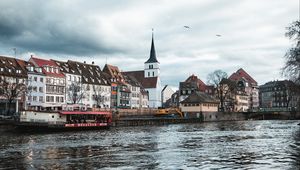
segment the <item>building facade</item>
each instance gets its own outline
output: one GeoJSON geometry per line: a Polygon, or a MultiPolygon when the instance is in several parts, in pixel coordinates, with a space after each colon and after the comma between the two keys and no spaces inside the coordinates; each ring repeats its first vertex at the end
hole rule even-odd
{"type": "Polygon", "coordinates": [[[260,99],[260,108],[264,109],[279,108],[284,108],[288,110],[295,110],[299,109],[300,95],[299,96],[300,89],[298,84],[298,86],[291,81],[287,80],[283,80],[281,81],[271,81],[264,84],[259,87],[260,89],[259,95],[260,99]]]}
{"type": "MultiPolygon", "coordinates": [[[[46,79],[42,81],[45,85],[44,90],[45,88],[45,95],[43,107],[44,107],[43,110],[60,110],[62,109],[62,105],[65,104],[65,75],[61,72],[60,68],[54,61],[37,58],[33,56],[32,55],[29,61],[29,62],[33,64],[36,68],[41,68],[42,72],[45,76],[45,77],[38,77],[40,78],[40,82],[41,78],[45,78],[46,79]]],[[[33,98],[35,96],[32,96],[32,100],[33,98]]]]}
{"type": "Polygon", "coordinates": [[[241,68],[238,70],[229,77],[229,80],[233,81],[238,84],[238,86],[241,88],[238,90],[245,92],[246,96],[247,94],[248,104],[248,111],[254,111],[258,110],[259,106],[259,90],[257,82],[244,70],[241,68]]]}
{"type": "Polygon", "coordinates": [[[25,68],[26,63],[25,61],[9,57],[4,56],[0,56],[0,114],[12,114],[21,110],[24,109],[25,105],[25,96],[27,87],[26,87],[28,76],[26,66],[25,68]]]}

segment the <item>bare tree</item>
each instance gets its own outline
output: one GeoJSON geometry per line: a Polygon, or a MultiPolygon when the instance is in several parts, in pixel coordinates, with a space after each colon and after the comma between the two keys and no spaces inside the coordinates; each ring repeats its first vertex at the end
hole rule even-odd
{"type": "Polygon", "coordinates": [[[283,68],[283,74],[288,77],[293,81],[298,84],[300,84],[300,21],[295,21],[288,27],[287,28],[286,37],[287,37],[294,42],[293,47],[291,47],[285,55],[285,59],[286,59],[285,65],[283,68]]]}
{"type": "Polygon", "coordinates": [[[5,77],[4,77],[0,79],[0,96],[3,96],[6,101],[6,109],[5,109],[7,114],[11,114],[11,109],[13,101],[18,100],[18,98],[22,96],[25,92],[26,90],[26,86],[21,80],[21,79],[16,78],[15,81],[10,81],[5,77]]]}
{"type": "Polygon", "coordinates": [[[300,86],[299,84],[295,84],[295,83],[291,81],[287,81],[285,85],[286,85],[287,93],[286,98],[287,96],[286,102],[287,100],[287,106],[285,107],[298,107],[299,109],[300,105],[300,86]],[[296,105],[291,104],[291,102],[297,102],[295,103],[296,105]]]}
{"type": "Polygon", "coordinates": [[[215,88],[217,93],[216,95],[217,97],[220,101],[220,111],[225,111],[225,105],[226,99],[232,90],[231,81],[226,78],[228,77],[227,73],[221,70],[215,70],[215,71],[209,74],[207,78],[208,82],[208,84],[213,85],[215,88]]]}
{"type": "Polygon", "coordinates": [[[105,98],[106,96],[106,94],[103,89],[102,91],[100,86],[93,85],[93,91],[94,95],[93,93],[93,98],[96,102],[97,108],[100,108],[102,104],[103,106],[106,100],[105,98]]]}
{"type": "Polygon", "coordinates": [[[77,104],[84,98],[85,94],[82,88],[79,84],[72,82],[73,83],[69,85],[67,91],[68,89],[68,94],[67,92],[70,102],[71,100],[72,104],[77,104]]]}

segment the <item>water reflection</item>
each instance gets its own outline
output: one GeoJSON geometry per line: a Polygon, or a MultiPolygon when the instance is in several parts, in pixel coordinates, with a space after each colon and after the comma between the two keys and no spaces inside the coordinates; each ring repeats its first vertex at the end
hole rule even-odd
{"type": "Polygon", "coordinates": [[[0,138],[0,168],[7,169],[90,169],[96,168],[139,169],[186,169],[191,168],[202,169],[221,168],[256,169],[300,169],[300,128],[297,121],[242,121],[240,122],[222,122],[195,124],[187,124],[153,127],[149,126],[143,127],[112,128],[111,130],[78,132],[53,133],[49,134],[19,134],[8,132],[3,132],[0,138]]]}

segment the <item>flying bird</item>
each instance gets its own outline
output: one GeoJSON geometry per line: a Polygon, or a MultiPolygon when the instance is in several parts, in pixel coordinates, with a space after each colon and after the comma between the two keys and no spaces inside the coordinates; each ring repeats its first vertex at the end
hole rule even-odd
{"type": "Polygon", "coordinates": [[[184,26],[184,28],[189,28],[187,29],[191,28],[188,26],[184,26]]]}
{"type": "Polygon", "coordinates": [[[217,37],[221,37],[223,35],[217,34],[216,35],[217,37]]]}

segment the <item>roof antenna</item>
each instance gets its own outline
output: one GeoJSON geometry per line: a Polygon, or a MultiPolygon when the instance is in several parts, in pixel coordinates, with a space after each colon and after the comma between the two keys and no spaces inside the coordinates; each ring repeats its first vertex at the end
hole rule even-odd
{"type": "Polygon", "coordinates": [[[106,57],[106,65],[107,63],[107,55],[106,57]]]}

